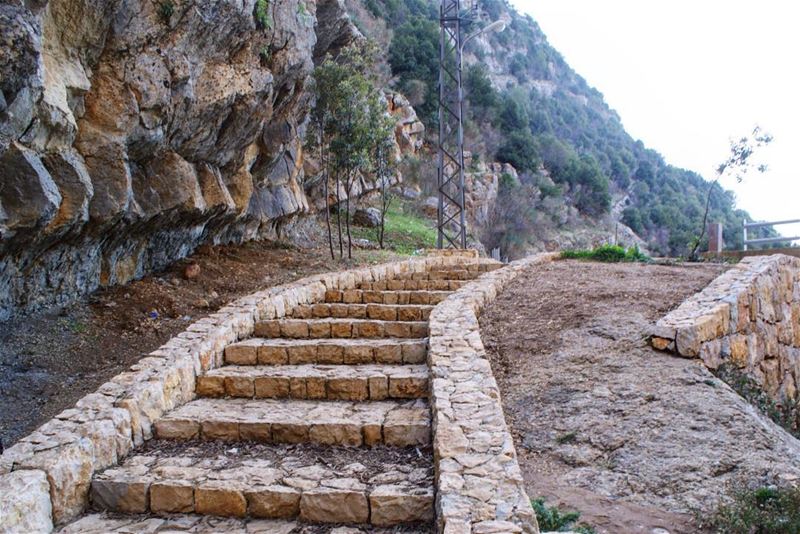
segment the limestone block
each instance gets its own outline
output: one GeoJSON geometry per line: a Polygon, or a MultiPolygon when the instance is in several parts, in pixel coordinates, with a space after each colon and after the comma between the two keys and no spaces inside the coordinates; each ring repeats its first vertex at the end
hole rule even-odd
{"type": "Polygon", "coordinates": [[[677,329],[676,342],[678,353],[683,356],[690,357],[694,357],[699,355],[700,349],[702,343],[726,332],[728,328],[723,328],[723,324],[719,312],[698,317],[692,324],[686,326],[682,326],[677,329]]]}
{"type": "Polygon", "coordinates": [[[234,365],[253,365],[257,363],[258,347],[253,344],[240,343],[227,346],[224,351],[226,363],[234,365]]]}
{"type": "Polygon", "coordinates": [[[490,521],[482,521],[473,525],[472,532],[474,534],[511,534],[522,533],[523,529],[520,526],[508,521],[488,520],[490,521]]]}
{"type": "Polygon", "coordinates": [[[235,441],[239,440],[239,423],[234,421],[203,421],[201,424],[201,432],[204,439],[231,441],[235,441]]]}
{"type": "Polygon", "coordinates": [[[243,493],[237,489],[220,484],[209,483],[204,485],[198,486],[195,490],[195,511],[200,514],[213,515],[225,517],[244,517],[247,512],[247,501],[243,493]]]}
{"type": "Polygon", "coordinates": [[[299,514],[301,493],[296,489],[284,486],[271,486],[264,488],[259,488],[258,490],[245,492],[245,496],[247,500],[249,508],[249,512],[253,517],[278,519],[283,518],[294,518],[299,514]]]}
{"type": "Polygon", "coordinates": [[[37,469],[45,472],[50,486],[50,496],[52,507],[53,522],[58,524],[63,523],[75,517],[82,512],[88,501],[88,494],[93,472],[94,446],[88,438],[80,438],[73,442],[50,450],[36,453],[30,458],[21,463],[21,467],[28,469],[37,469]]]}
{"type": "Polygon", "coordinates": [[[148,495],[149,483],[142,481],[120,481],[100,479],[91,481],[91,498],[94,508],[101,510],[111,510],[126,513],[145,513],[148,509],[148,495]]]}
{"type": "Polygon", "coordinates": [[[153,512],[160,513],[190,513],[194,511],[194,488],[191,482],[178,480],[168,481],[155,482],[150,485],[150,508],[153,512]]]}
{"type": "Polygon", "coordinates": [[[699,356],[706,366],[711,369],[716,369],[723,364],[724,360],[722,356],[722,342],[718,338],[713,340],[702,343],[701,348],[699,352],[699,356]]]}
{"type": "Polygon", "coordinates": [[[219,376],[198,376],[197,379],[196,393],[200,396],[215,397],[223,397],[225,394],[225,387],[224,378],[219,376]]]}
{"type": "Polygon", "coordinates": [[[319,488],[303,492],[300,502],[300,518],[306,521],[324,523],[366,523],[369,519],[369,507],[367,499],[363,492],[330,488],[319,488]]]}
{"type": "Polygon", "coordinates": [[[197,421],[174,419],[163,419],[156,422],[154,426],[155,430],[155,435],[160,439],[174,439],[185,440],[197,438],[200,432],[200,425],[197,421]]]}
{"type": "Polygon", "coordinates": [[[288,353],[286,347],[274,346],[261,346],[258,350],[258,365],[282,365],[288,363],[288,353]]]}
{"type": "Polygon", "coordinates": [[[354,424],[334,423],[314,424],[309,430],[309,437],[313,442],[328,445],[361,446],[363,442],[361,430],[361,425],[354,424]]]}
{"type": "Polygon", "coordinates": [[[411,494],[408,489],[402,486],[385,485],[375,488],[370,494],[369,500],[370,506],[370,524],[377,526],[391,526],[418,521],[427,522],[433,520],[433,507],[434,501],[432,492],[419,492],[419,494],[411,494]]]}
{"type": "Polygon", "coordinates": [[[0,528],[0,532],[11,534],[23,534],[39,532],[45,533],[53,531],[53,521],[50,494],[50,485],[45,472],[40,470],[24,469],[0,476],[0,528]]]}

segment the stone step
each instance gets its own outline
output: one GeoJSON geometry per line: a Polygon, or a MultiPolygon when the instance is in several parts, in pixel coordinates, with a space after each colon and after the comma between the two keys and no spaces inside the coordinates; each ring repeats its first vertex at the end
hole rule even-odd
{"type": "Polygon", "coordinates": [[[325,302],[330,303],[365,304],[411,304],[436,305],[448,297],[452,293],[449,291],[428,291],[424,290],[416,291],[378,291],[355,289],[349,290],[330,290],[326,292],[325,298],[325,302]]]}
{"type": "Polygon", "coordinates": [[[212,370],[202,376],[198,376],[196,391],[199,396],[209,397],[280,398],[342,400],[353,401],[427,398],[429,371],[427,365],[312,365],[261,366],[227,366],[212,370]]]}
{"type": "Polygon", "coordinates": [[[361,282],[356,289],[376,291],[422,291],[453,291],[457,290],[470,281],[466,280],[419,280],[392,279],[375,282],[361,282]]]}
{"type": "Polygon", "coordinates": [[[244,518],[293,519],[315,523],[371,524],[380,527],[432,521],[433,516],[433,467],[430,456],[419,457],[414,448],[383,452],[380,448],[367,453],[357,449],[305,446],[270,446],[249,444],[236,448],[226,448],[200,442],[189,442],[177,447],[168,442],[156,442],[141,453],[127,458],[122,464],[94,476],[89,496],[94,510],[137,514],[150,513],[158,515],[178,513],[244,518]]]}
{"type": "Polygon", "coordinates": [[[432,525],[427,525],[383,528],[359,525],[345,527],[334,525],[326,527],[316,524],[311,531],[307,523],[290,520],[276,520],[225,518],[187,514],[174,514],[167,517],[113,514],[89,514],[57,531],[58,534],[141,534],[164,533],[218,534],[312,534],[430,534],[433,530],[432,525]]]}
{"type": "Polygon", "coordinates": [[[501,263],[495,262],[473,262],[469,263],[465,263],[457,266],[448,266],[432,267],[429,271],[441,271],[464,270],[474,273],[487,273],[503,267],[505,266],[501,263]]]}
{"type": "Polygon", "coordinates": [[[474,280],[482,274],[481,272],[472,272],[465,269],[454,269],[450,270],[433,270],[421,272],[407,273],[402,273],[395,277],[396,280],[474,280]]]}
{"type": "Polygon", "coordinates": [[[308,305],[300,305],[295,307],[292,313],[292,318],[343,318],[366,319],[390,321],[427,321],[433,308],[431,305],[391,304],[371,304],[327,303],[319,303],[308,305]]]}
{"type": "Polygon", "coordinates": [[[283,534],[429,534],[433,531],[433,526],[427,523],[383,528],[366,525],[310,525],[305,522],[282,519],[256,519],[189,514],[172,514],[168,516],[115,514],[104,513],[100,514],[88,514],[56,531],[59,534],[147,534],[162,533],[177,534],[181,533],[202,534],[283,534]]]}
{"type": "Polygon", "coordinates": [[[325,319],[284,319],[264,321],[255,324],[254,336],[268,338],[312,339],[329,338],[423,338],[428,336],[428,321],[388,321],[360,319],[323,318],[325,319]]]}
{"type": "Polygon", "coordinates": [[[217,399],[201,398],[187,403],[164,416],[154,424],[156,436],[162,439],[196,439],[242,441],[250,440],[269,443],[313,443],[326,445],[371,446],[382,444],[393,446],[407,446],[426,445],[430,443],[430,414],[427,402],[423,400],[403,401],[376,401],[362,402],[260,399],[217,399]]]}
{"type": "Polygon", "coordinates": [[[226,346],[224,355],[226,364],[233,365],[268,365],[331,364],[335,365],[378,364],[418,364],[425,363],[427,350],[427,338],[394,339],[278,339],[253,338],[226,346]]]}

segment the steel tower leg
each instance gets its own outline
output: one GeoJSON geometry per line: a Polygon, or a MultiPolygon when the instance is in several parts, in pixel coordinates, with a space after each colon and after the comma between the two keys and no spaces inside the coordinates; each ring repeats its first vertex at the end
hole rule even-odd
{"type": "Polygon", "coordinates": [[[438,117],[439,121],[437,188],[438,186],[437,235],[437,248],[466,248],[465,191],[464,177],[462,59],[461,48],[462,0],[442,0],[440,11],[440,26],[441,30],[440,49],[439,93],[438,117]]]}

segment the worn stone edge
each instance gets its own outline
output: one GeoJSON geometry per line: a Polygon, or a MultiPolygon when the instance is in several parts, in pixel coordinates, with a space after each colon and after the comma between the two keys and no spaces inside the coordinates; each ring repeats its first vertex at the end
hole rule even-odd
{"type": "MultiPolygon", "coordinates": [[[[794,272],[794,276],[780,282],[787,285],[791,300],[788,304],[800,305],[800,259],[781,254],[768,256],[753,256],[745,258],[733,267],[715,279],[703,290],[685,300],[680,306],[657,321],[651,332],[651,345],[656,349],[675,353],[688,358],[700,357],[704,344],[731,335],[748,333],[762,318],[763,310],[773,305],[774,296],[766,295],[768,280],[794,272]]],[[[775,323],[767,318],[766,322],[775,323]]]]}
{"type": "MultiPolygon", "coordinates": [[[[131,450],[153,436],[153,423],[165,413],[195,398],[195,380],[198,375],[223,364],[223,351],[227,345],[251,336],[258,321],[286,317],[295,306],[323,300],[326,290],[354,288],[359,282],[380,281],[407,272],[419,272],[437,266],[496,261],[478,258],[476,250],[463,251],[429,251],[427,256],[338,272],[316,275],[239,298],[212,314],[191,324],[186,330],[140,360],[127,371],[120,373],[80,400],[7,449],[0,457],[0,490],[11,486],[13,473],[23,470],[34,470],[45,475],[49,488],[31,488],[41,494],[0,491],[0,509],[13,509],[24,504],[26,499],[46,499],[50,506],[39,520],[42,532],[51,532],[55,526],[66,523],[79,516],[86,508],[90,483],[94,473],[119,463],[131,450]]],[[[24,527],[6,513],[0,520],[0,532],[20,532],[24,527]]]]}
{"type": "Polygon", "coordinates": [[[499,390],[482,342],[477,318],[484,307],[495,299],[505,286],[527,268],[552,261],[558,253],[544,253],[528,257],[486,274],[466,285],[435,307],[430,316],[428,361],[431,371],[431,402],[433,422],[433,439],[437,494],[436,500],[437,532],[447,534],[509,532],[539,533],[538,526],[527,494],[512,437],[505,421],[499,390]],[[479,411],[480,418],[473,417],[479,411]]]}

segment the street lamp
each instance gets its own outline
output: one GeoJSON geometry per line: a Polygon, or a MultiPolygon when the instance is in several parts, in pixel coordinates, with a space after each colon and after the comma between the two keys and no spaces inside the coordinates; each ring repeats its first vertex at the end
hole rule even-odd
{"type": "Polygon", "coordinates": [[[438,198],[437,221],[437,248],[451,247],[466,249],[465,191],[464,168],[463,122],[462,55],[465,43],[479,35],[494,31],[502,31],[507,23],[502,20],[495,21],[463,38],[461,34],[461,26],[466,20],[461,10],[461,0],[441,0],[440,15],[440,27],[441,31],[440,50],[438,125],[438,169],[437,178],[438,198]],[[456,65],[451,65],[454,58],[456,65]]]}
{"type": "Polygon", "coordinates": [[[488,33],[495,32],[499,33],[505,30],[507,24],[506,21],[501,19],[502,20],[497,20],[478,30],[470,34],[462,40],[461,45],[461,50],[462,54],[465,46],[468,41],[480,35],[488,33]]]}

